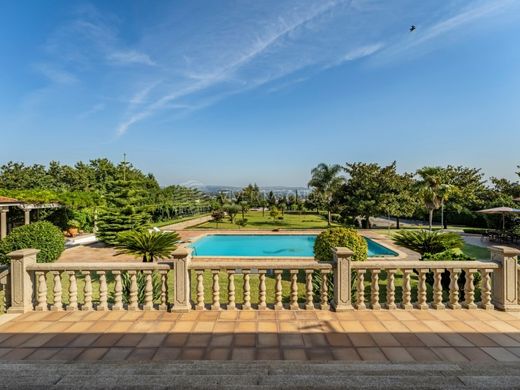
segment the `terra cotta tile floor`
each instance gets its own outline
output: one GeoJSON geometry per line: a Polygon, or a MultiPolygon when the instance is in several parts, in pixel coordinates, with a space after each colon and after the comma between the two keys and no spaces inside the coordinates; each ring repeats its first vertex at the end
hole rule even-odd
{"type": "Polygon", "coordinates": [[[499,361],[520,362],[520,314],[478,310],[474,311],[456,310],[432,311],[357,311],[341,313],[314,311],[208,311],[183,313],[110,311],[106,312],[36,312],[24,314],[0,326],[0,360],[124,361],[195,360],[203,359],[220,360],[321,360],[416,362],[444,361],[455,362],[478,361],[499,361]]]}

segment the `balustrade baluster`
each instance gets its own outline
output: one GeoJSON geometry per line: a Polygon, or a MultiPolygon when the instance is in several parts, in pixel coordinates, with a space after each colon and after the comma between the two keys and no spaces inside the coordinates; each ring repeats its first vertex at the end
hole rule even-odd
{"type": "Polygon", "coordinates": [[[404,269],[402,270],[403,274],[403,290],[401,307],[406,310],[409,310],[413,308],[413,306],[411,302],[411,276],[412,270],[408,269],[404,269]]]}
{"type": "Polygon", "coordinates": [[[108,310],[108,291],[106,277],[106,272],[104,271],[96,271],[99,276],[99,286],[100,302],[96,309],[99,311],[104,311],[108,310]]]}
{"type": "Polygon", "coordinates": [[[305,308],[306,310],[310,310],[314,309],[313,296],[314,294],[313,289],[312,276],[314,271],[312,270],[305,270],[306,274],[306,301],[305,308]]]}
{"type": "Polygon", "coordinates": [[[366,308],[365,299],[365,295],[364,276],[367,270],[363,269],[358,269],[357,272],[357,278],[356,283],[357,291],[356,308],[359,310],[365,310],[366,308]]]}
{"type": "Polygon", "coordinates": [[[450,287],[449,300],[448,307],[452,309],[460,309],[461,307],[460,303],[459,302],[459,291],[458,280],[461,270],[462,269],[455,269],[455,268],[450,270],[450,287]]]}
{"type": "Polygon", "coordinates": [[[329,293],[328,278],[330,274],[330,270],[321,270],[322,279],[321,292],[321,305],[320,303],[321,310],[328,310],[330,309],[329,300],[329,293]]]}
{"type": "Polygon", "coordinates": [[[114,271],[112,272],[113,274],[115,279],[114,294],[114,304],[112,308],[112,310],[123,310],[123,299],[122,286],[121,271],[114,271]]]}
{"type": "Polygon", "coordinates": [[[283,309],[282,296],[282,270],[274,270],[275,276],[275,298],[274,309],[277,310],[281,310],[283,309]]]}
{"type": "Polygon", "coordinates": [[[76,311],[78,308],[78,298],[77,294],[78,292],[77,285],[76,272],[74,271],[68,271],[67,273],[69,277],[69,290],[68,288],[69,296],[69,303],[67,307],[68,312],[69,311],[76,311]]]}
{"type": "Polygon", "coordinates": [[[251,310],[251,306],[250,285],[250,271],[248,270],[244,270],[243,273],[243,296],[244,300],[242,308],[244,310],[251,310]]]}
{"type": "Polygon", "coordinates": [[[492,269],[482,269],[481,272],[482,277],[481,288],[481,300],[480,307],[486,310],[493,310],[494,306],[491,302],[491,275],[492,269]]]}
{"type": "Polygon", "coordinates": [[[371,269],[371,308],[374,310],[380,310],[381,306],[379,302],[379,278],[380,270],[373,269],[372,271],[371,269]]]}
{"type": "Polygon", "coordinates": [[[62,294],[61,273],[62,272],[57,271],[53,271],[52,273],[54,277],[53,296],[54,294],[54,303],[51,310],[54,311],[63,311],[62,294]]]}
{"type": "Polygon", "coordinates": [[[386,308],[390,310],[393,310],[397,308],[397,306],[395,303],[395,275],[397,271],[396,269],[389,269],[385,272],[387,272],[387,299],[386,308]]]}
{"type": "Polygon", "coordinates": [[[298,285],[297,281],[298,275],[299,270],[290,270],[291,279],[290,290],[291,288],[290,299],[290,304],[289,306],[291,310],[299,310],[298,297],[298,285]]]}
{"type": "Polygon", "coordinates": [[[442,279],[442,275],[446,269],[442,268],[433,270],[434,274],[434,288],[432,308],[437,310],[441,310],[445,308],[445,306],[443,303],[443,296],[442,279]]]}
{"type": "Polygon", "coordinates": [[[220,295],[219,274],[219,270],[212,270],[212,276],[213,280],[212,287],[212,304],[211,309],[214,310],[220,310],[220,295]]]}
{"type": "Polygon", "coordinates": [[[153,310],[154,309],[153,304],[153,283],[152,279],[153,279],[152,271],[150,270],[147,270],[142,272],[145,276],[145,292],[143,309],[147,311],[153,310]]]}
{"type": "Polygon", "coordinates": [[[478,307],[475,303],[475,288],[474,281],[475,277],[474,274],[478,270],[474,269],[467,268],[464,270],[466,279],[464,287],[464,295],[465,300],[462,306],[467,309],[475,309],[478,307]]]}
{"type": "Polygon", "coordinates": [[[230,310],[235,310],[236,308],[235,286],[234,277],[235,271],[233,270],[229,270],[227,271],[228,275],[228,302],[227,309],[230,310]]]}
{"type": "Polygon", "coordinates": [[[266,270],[259,270],[259,301],[258,308],[259,310],[263,310],[267,309],[266,298],[266,281],[265,283],[266,275],[266,270]]]}
{"type": "Polygon", "coordinates": [[[137,271],[127,271],[130,276],[131,283],[130,284],[129,301],[128,310],[133,311],[139,310],[138,295],[137,275],[137,271]]]}
{"type": "Polygon", "coordinates": [[[168,308],[167,286],[167,279],[168,271],[164,270],[160,270],[161,282],[161,299],[160,297],[161,302],[159,306],[159,310],[162,311],[166,311],[168,308]]]}
{"type": "Polygon", "coordinates": [[[427,293],[426,280],[426,276],[429,271],[429,269],[419,269],[418,272],[418,301],[415,306],[416,308],[421,310],[425,310],[429,308],[427,301],[427,293]]]}
{"type": "Polygon", "coordinates": [[[84,283],[85,281],[84,290],[84,303],[82,306],[82,310],[89,311],[89,310],[93,310],[92,299],[92,287],[91,272],[89,271],[83,271],[82,273],[84,276],[84,283]]]}
{"type": "Polygon", "coordinates": [[[197,303],[195,309],[198,310],[203,310],[205,309],[204,300],[204,284],[203,280],[204,276],[204,270],[196,270],[197,278],[197,303]]]}
{"type": "Polygon", "coordinates": [[[37,305],[35,309],[35,310],[40,311],[46,311],[48,310],[47,299],[47,292],[46,273],[44,272],[36,272],[36,274],[38,282],[38,294],[37,305]]]}

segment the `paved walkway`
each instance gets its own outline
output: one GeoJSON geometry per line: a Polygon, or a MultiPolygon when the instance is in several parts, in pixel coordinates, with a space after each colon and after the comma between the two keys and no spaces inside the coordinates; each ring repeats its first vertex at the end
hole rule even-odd
{"type": "Polygon", "coordinates": [[[116,312],[36,312],[24,314],[0,326],[0,361],[43,360],[76,361],[131,361],[222,360],[287,360],[393,362],[516,362],[520,364],[520,314],[478,310],[410,311],[357,311],[342,313],[314,311],[194,311],[182,314],[165,312],[116,312]]]}

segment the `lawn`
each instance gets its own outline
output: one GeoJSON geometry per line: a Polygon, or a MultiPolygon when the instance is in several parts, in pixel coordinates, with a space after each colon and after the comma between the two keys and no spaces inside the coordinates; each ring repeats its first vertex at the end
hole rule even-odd
{"type": "Polygon", "coordinates": [[[486,260],[490,259],[490,250],[487,248],[475,245],[473,245],[465,243],[464,247],[463,248],[463,252],[467,255],[479,260],[486,260]]]}
{"type": "Polygon", "coordinates": [[[196,214],[189,216],[176,218],[165,221],[157,222],[152,224],[152,226],[157,227],[162,227],[190,220],[202,217],[210,214],[208,213],[198,213],[200,214],[196,214]]]}
{"type": "MultiPolygon", "coordinates": [[[[323,229],[327,228],[327,221],[325,215],[313,214],[303,214],[287,213],[284,215],[283,220],[273,219],[270,216],[267,209],[264,216],[262,211],[250,211],[244,216],[248,220],[246,227],[241,227],[231,222],[227,217],[221,222],[218,223],[211,221],[189,229],[203,229],[236,230],[240,229],[249,230],[266,230],[281,229],[285,230],[312,229],[323,229]]],[[[239,213],[234,220],[242,219],[242,215],[239,213]]],[[[338,226],[336,223],[332,226],[338,226]]]]}

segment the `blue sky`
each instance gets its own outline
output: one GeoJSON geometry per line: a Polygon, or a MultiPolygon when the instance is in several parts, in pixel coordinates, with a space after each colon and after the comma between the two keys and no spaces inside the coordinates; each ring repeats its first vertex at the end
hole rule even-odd
{"type": "Polygon", "coordinates": [[[410,171],[425,165],[458,164],[481,167],[487,175],[512,178],[520,159],[520,1],[511,0],[394,0],[152,1],[49,2],[24,0],[0,2],[0,164],[10,160],[42,164],[54,159],[65,163],[105,156],[118,162],[124,153],[137,167],[155,174],[161,184],[200,182],[206,184],[243,185],[253,181],[261,185],[306,185],[311,168],[321,162],[373,161],[385,164],[397,159],[399,170],[410,171]],[[418,27],[412,34],[407,30],[412,23],[418,27]]]}

